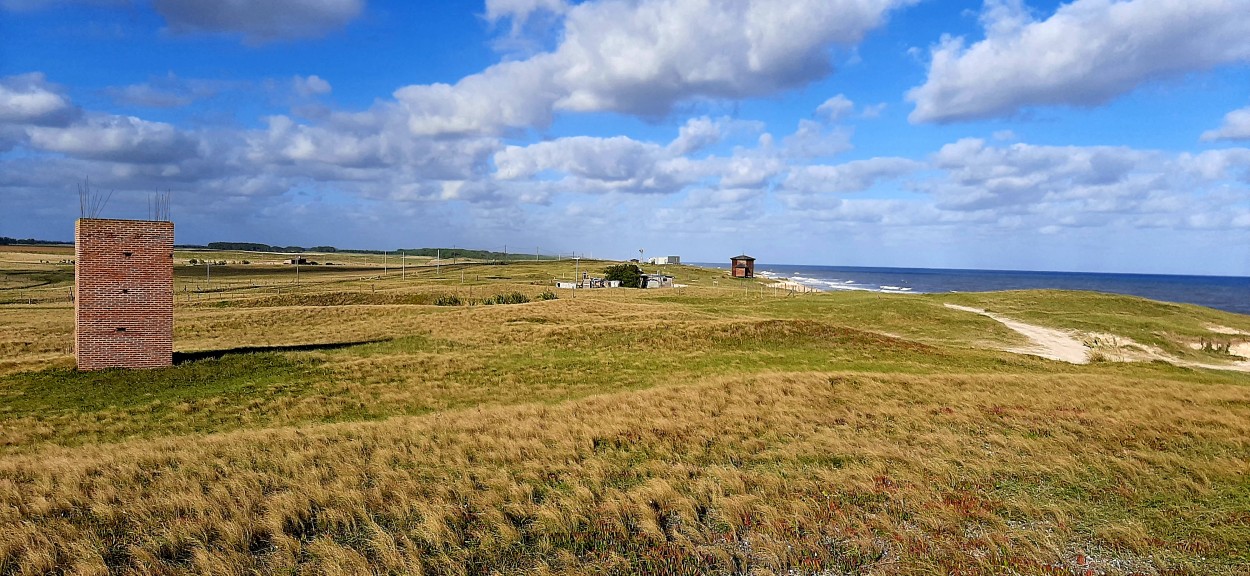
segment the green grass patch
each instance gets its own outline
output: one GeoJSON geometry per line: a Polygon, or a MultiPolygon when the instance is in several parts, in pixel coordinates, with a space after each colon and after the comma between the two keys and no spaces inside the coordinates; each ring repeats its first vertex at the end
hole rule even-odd
{"type": "Polygon", "coordinates": [[[164,369],[79,372],[68,368],[11,374],[0,379],[0,417],[9,425],[0,429],[0,452],[24,452],[48,443],[70,446],[116,442],[132,438],[216,432],[276,424],[367,419],[370,414],[360,412],[362,404],[327,382],[319,360],[296,353],[267,352],[230,354],[220,358],[195,361],[164,369]]]}

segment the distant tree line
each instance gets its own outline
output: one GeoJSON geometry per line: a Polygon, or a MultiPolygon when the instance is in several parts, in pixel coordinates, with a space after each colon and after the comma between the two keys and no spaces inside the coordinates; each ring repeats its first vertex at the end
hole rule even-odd
{"type": "MultiPolygon", "coordinates": [[[[414,249],[399,249],[394,252],[410,256],[435,257],[440,257],[444,259],[456,258],[461,259],[490,260],[536,260],[534,254],[518,253],[506,253],[494,251],[468,249],[460,248],[416,248],[414,249]]],[[[557,256],[539,255],[536,259],[547,260],[558,260],[557,256]]]]}
{"type": "MultiPolygon", "coordinates": [[[[211,242],[204,246],[182,245],[178,247],[195,248],[205,248],[209,250],[293,253],[311,252],[328,253],[383,254],[384,252],[389,254],[428,257],[440,257],[446,259],[503,260],[535,260],[535,255],[522,253],[507,253],[492,251],[457,248],[422,248],[400,249],[390,251],[372,250],[340,249],[333,246],[315,246],[307,248],[296,246],[275,246],[261,243],[239,242],[211,242]]],[[[557,260],[558,256],[540,255],[536,259],[547,260],[557,260]]]]}
{"type": "Polygon", "coordinates": [[[233,242],[211,242],[205,247],[210,250],[225,251],[279,252],[288,253],[296,253],[308,251],[338,251],[331,247],[316,247],[309,250],[299,246],[273,246],[261,243],[233,242]]]}
{"type": "Polygon", "coordinates": [[[72,242],[42,240],[30,238],[24,239],[19,239],[7,237],[0,237],[0,245],[39,245],[50,244],[59,245],[72,244],[72,242]]]}

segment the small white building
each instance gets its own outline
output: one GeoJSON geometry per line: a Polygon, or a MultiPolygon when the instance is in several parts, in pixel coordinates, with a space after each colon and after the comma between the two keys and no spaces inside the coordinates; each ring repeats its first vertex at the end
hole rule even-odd
{"type": "Polygon", "coordinates": [[[672,288],[674,285],[673,277],[665,274],[642,274],[640,277],[640,287],[645,289],[662,288],[672,288]]]}
{"type": "Polygon", "coordinates": [[[680,256],[674,256],[661,256],[648,259],[647,263],[654,265],[665,265],[674,264],[672,265],[680,264],[680,256]]]}

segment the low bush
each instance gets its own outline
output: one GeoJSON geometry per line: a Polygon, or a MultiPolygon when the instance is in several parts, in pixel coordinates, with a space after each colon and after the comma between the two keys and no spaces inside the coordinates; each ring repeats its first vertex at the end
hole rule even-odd
{"type": "Polygon", "coordinates": [[[482,304],[486,305],[503,304],[519,304],[531,302],[530,301],[529,297],[522,293],[518,292],[513,292],[509,294],[499,294],[489,298],[483,299],[482,304]]]}
{"type": "Polygon", "coordinates": [[[1201,348],[1203,351],[1226,355],[1229,355],[1231,350],[1231,342],[1227,341],[1220,342],[1206,339],[1205,338],[1201,340],[1201,348]]]}
{"type": "Polygon", "coordinates": [[[463,301],[458,296],[453,294],[439,296],[435,301],[435,305],[440,306],[459,306],[463,305],[463,301]]]}
{"type": "Polygon", "coordinates": [[[604,279],[610,281],[619,281],[621,287],[632,288],[640,288],[642,269],[637,265],[626,263],[610,266],[604,269],[604,279]]]}

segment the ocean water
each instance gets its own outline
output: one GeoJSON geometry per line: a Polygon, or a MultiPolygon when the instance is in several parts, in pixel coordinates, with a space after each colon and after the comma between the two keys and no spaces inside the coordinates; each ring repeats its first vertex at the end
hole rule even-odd
{"type": "MultiPolygon", "coordinates": [[[[1025,289],[1067,289],[1131,295],[1164,301],[1196,304],[1226,311],[1250,314],[1250,277],[1187,276],[1174,275],[976,270],[780,265],[756,263],[756,275],[767,278],[785,278],[822,291],[845,290],[860,290],[891,293],[929,293],[995,291],[1025,289]]],[[[701,264],[709,267],[728,268],[728,264],[701,264]]]]}

